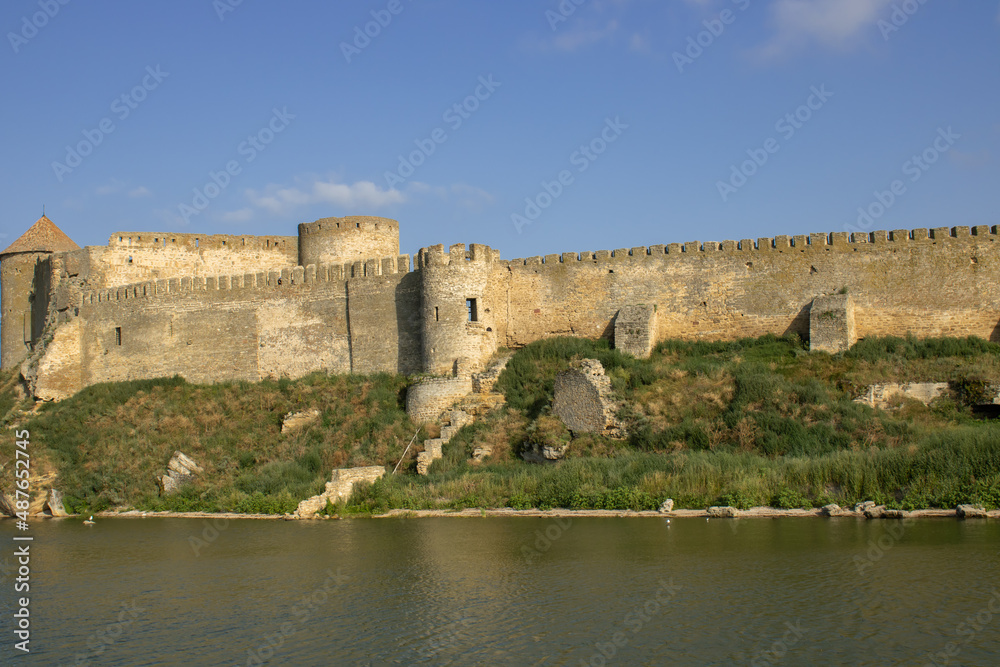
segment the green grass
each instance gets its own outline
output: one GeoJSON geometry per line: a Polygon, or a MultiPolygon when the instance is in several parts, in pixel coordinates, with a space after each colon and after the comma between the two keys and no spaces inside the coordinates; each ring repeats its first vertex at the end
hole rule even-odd
{"type": "MultiPolygon", "coordinates": [[[[906,509],[971,502],[1000,507],[1000,426],[975,418],[969,406],[990,396],[1000,375],[1000,346],[977,339],[868,338],[843,354],[811,353],[797,336],[770,336],[724,342],[668,341],[659,344],[649,359],[637,359],[609,348],[607,341],[559,338],[538,341],[516,352],[495,386],[507,396],[507,406],[455,434],[426,478],[413,474],[416,449],[412,447],[398,473],[358,490],[348,506],[329,510],[368,514],[393,508],[536,507],[654,509],[668,496],[681,508],[714,505],[795,507],[871,500],[906,509]],[[550,410],[555,375],[582,357],[600,359],[625,406],[619,415],[630,433],[623,441],[592,434],[573,434],[565,461],[544,465],[525,463],[519,455],[529,443],[563,445],[571,435],[550,410]],[[906,400],[893,410],[875,410],[853,400],[868,383],[928,381],[951,381],[955,393],[928,406],[906,400]],[[479,446],[493,451],[481,464],[469,460],[479,446]]],[[[69,510],[96,511],[113,507],[182,511],[290,512],[301,500],[320,492],[332,469],[366,465],[395,466],[416,428],[403,411],[407,378],[385,374],[370,376],[316,374],[297,380],[192,385],[179,378],[95,385],[60,403],[46,404],[22,426],[31,430],[35,471],[56,473],[69,510]],[[177,494],[162,497],[157,482],[174,450],[183,451],[204,466],[206,474],[177,494]],[[322,412],[318,422],[290,435],[279,432],[284,414],[314,407],[322,412]]],[[[16,372],[0,375],[0,410],[11,414],[18,403],[16,372]]],[[[0,441],[0,485],[12,488],[12,437],[0,441]]]]}
{"type": "MultiPolygon", "coordinates": [[[[45,464],[58,472],[60,487],[70,508],[93,511],[122,506],[149,510],[266,511],[292,511],[301,499],[320,493],[333,468],[372,465],[395,465],[416,428],[402,408],[406,378],[386,374],[367,376],[314,374],[297,381],[193,385],[176,378],[95,385],[64,401],[47,405],[24,426],[31,430],[34,450],[45,453],[45,464]],[[189,455],[206,470],[196,482],[175,495],[161,497],[157,480],[176,449],[189,455]],[[297,433],[281,434],[283,415],[313,407],[321,409],[321,420],[297,433]]],[[[402,469],[413,463],[413,449],[402,469]]]]}
{"type": "Polygon", "coordinates": [[[546,508],[653,510],[666,498],[674,498],[676,508],[702,508],[717,504],[746,508],[754,506],[817,507],[833,502],[846,506],[868,499],[895,508],[953,507],[962,502],[982,503],[989,508],[1000,508],[1000,426],[977,429],[965,427],[945,436],[930,436],[912,450],[880,449],[865,451],[843,450],[815,457],[769,457],[743,452],[682,452],[664,455],[629,451],[610,458],[574,458],[550,465],[503,464],[433,473],[425,478],[396,475],[357,490],[344,511],[351,513],[381,513],[389,509],[546,508]]]}

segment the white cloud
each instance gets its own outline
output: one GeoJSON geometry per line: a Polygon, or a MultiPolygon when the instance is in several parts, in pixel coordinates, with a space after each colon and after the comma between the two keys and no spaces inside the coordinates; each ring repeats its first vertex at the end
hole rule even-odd
{"type": "Polygon", "coordinates": [[[133,189],[128,192],[128,196],[135,198],[153,196],[150,190],[144,186],[140,186],[133,189]]]}
{"type": "Polygon", "coordinates": [[[648,39],[638,33],[634,33],[631,37],[629,43],[629,47],[633,52],[642,53],[647,55],[651,53],[651,46],[648,39]]]}
{"type": "Polygon", "coordinates": [[[826,47],[842,49],[851,46],[867,29],[875,27],[882,11],[891,4],[894,0],[774,0],[769,9],[776,32],[773,38],[761,48],[760,54],[765,57],[775,57],[817,41],[826,47]]]}
{"type": "Polygon", "coordinates": [[[333,177],[327,180],[315,179],[301,186],[293,186],[269,185],[261,191],[247,190],[246,195],[252,207],[264,210],[276,216],[288,216],[297,208],[320,203],[329,204],[354,211],[370,211],[405,202],[403,193],[395,189],[383,189],[370,181],[360,181],[350,184],[337,182],[333,177]]]}
{"type": "Polygon", "coordinates": [[[125,185],[124,183],[116,178],[112,178],[107,184],[97,187],[94,193],[99,196],[108,196],[119,192],[125,185]]]}
{"type": "Polygon", "coordinates": [[[617,20],[611,20],[602,27],[589,27],[578,21],[573,27],[557,33],[549,42],[550,47],[559,51],[572,52],[612,38],[619,28],[617,20]]]}

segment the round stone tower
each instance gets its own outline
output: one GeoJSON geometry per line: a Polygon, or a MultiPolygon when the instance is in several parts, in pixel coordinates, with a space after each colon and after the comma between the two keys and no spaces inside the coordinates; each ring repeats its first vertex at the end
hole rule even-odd
{"type": "Polygon", "coordinates": [[[487,290],[489,276],[498,253],[485,245],[473,244],[467,253],[464,243],[451,246],[447,253],[441,245],[420,249],[418,261],[422,276],[423,363],[425,372],[437,375],[454,375],[465,376],[482,369],[482,364],[496,349],[493,308],[487,290]]]}
{"type": "Polygon", "coordinates": [[[79,250],[78,246],[49,219],[44,215],[20,237],[0,254],[0,367],[5,370],[16,366],[26,359],[32,344],[41,333],[39,322],[44,320],[33,316],[33,306],[36,302],[40,307],[47,302],[47,298],[35,298],[35,276],[38,263],[56,252],[79,250]]]}
{"type": "Polygon", "coordinates": [[[351,216],[340,218],[324,218],[311,223],[299,224],[299,262],[301,266],[344,263],[375,258],[395,257],[399,255],[399,226],[396,220],[371,216],[351,216]]]}

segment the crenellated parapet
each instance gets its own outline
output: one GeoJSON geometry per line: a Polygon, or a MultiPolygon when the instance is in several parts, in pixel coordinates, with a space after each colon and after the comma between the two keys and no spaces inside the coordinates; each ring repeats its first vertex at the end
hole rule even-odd
{"type": "Polygon", "coordinates": [[[158,232],[124,232],[120,231],[110,235],[108,247],[117,249],[174,250],[193,252],[208,250],[224,250],[228,252],[272,251],[277,252],[294,251],[297,246],[297,237],[291,236],[213,235],[190,233],[158,232]]]}
{"type": "Polygon", "coordinates": [[[647,258],[661,259],[666,256],[672,259],[681,259],[698,254],[809,251],[852,251],[862,247],[871,250],[882,247],[889,251],[902,245],[921,243],[990,242],[998,239],[998,226],[948,227],[925,229],[861,232],[838,232],[788,236],[784,235],[754,239],[675,243],[606,250],[561,253],[507,260],[508,266],[567,264],[576,262],[631,261],[647,258]]]}
{"type": "Polygon", "coordinates": [[[499,260],[499,252],[486,245],[473,243],[467,250],[465,244],[452,244],[446,252],[442,244],[421,248],[418,254],[417,263],[418,268],[445,266],[464,266],[467,262],[475,264],[488,264],[499,260]]]}
{"type": "Polygon", "coordinates": [[[423,347],[423,368],[427,372],[439,375],[464,375],[481,370],[481,363],[496,350],[495,320],[498,304],[490,302],[487,289],[492,269],[500,254],[485,244],[472,244],[467,250],[465,244],[453,244],[446,252],[443,245],[421,248],[416,261],[421,272],[422,291],[423,347]]]}
{"type": "Polygon", "coordinates": [[[85,291],[82,296],[82,306],[109,302],[117,302],[143,298],[149,299],[182,294],[213,292],[245,292],[252,299],[252,292],[268,293],[282,289],[408,273],[410,269],[410,256],[405,254],[394,257],[375,258],[343,264],[315,265],[288,267],[276,267],[264,271],[226,275],[204,276],[196,275],[146,281],[115,287],[85,291]]]}
{"type": "Polygon", "coordinates": [[[399,254],[399,226],[397,221],[387,218],[372,216],[350,216],[341,218],[323,218],[311,223],[303,223],[298,226],[299,263],[303,265],[333,263],[356,260],[368,257],[394,256],[399,254]]]}

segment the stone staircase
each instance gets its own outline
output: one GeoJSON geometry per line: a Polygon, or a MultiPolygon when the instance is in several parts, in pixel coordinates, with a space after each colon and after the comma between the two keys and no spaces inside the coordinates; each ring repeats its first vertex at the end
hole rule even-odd
{"type": "Polygon", "coordinates": [[[459,429],[503,405],[505,401],[503,394],[492,391],[497,379],[512,355],[508,354],[496,360],[483,372],[472,375],[472,392],[454,403],[451,407],[440,415],[438,422],[442,425],[439,437],[423,441],[424,451],[417,455],[417,470],[420,475],[427,475],[432,462],[443,457],[443,447],[459,429]]]}

